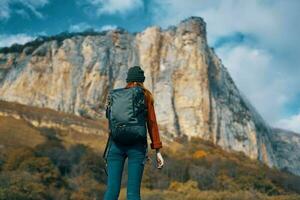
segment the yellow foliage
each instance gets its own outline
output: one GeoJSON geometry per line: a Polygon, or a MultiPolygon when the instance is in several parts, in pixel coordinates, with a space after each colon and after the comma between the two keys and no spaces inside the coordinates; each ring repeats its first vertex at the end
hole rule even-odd
{"type": "Polygon", "coordinates": [[[170,184],[168,189],[171,191],[181,192],[182,193],[188,193],[195,190],[198,191],[198,184],[197,182],[192,180],[189,180],[185,182],[172,181],[170,184]]]}
{"type": "Polygon", "coordinates": [[[198,150],[193,153],[193,158],[198,159],[198,158],[202,158],[207,156],[207,153],[205,151],[201,150],[198,150]]]}

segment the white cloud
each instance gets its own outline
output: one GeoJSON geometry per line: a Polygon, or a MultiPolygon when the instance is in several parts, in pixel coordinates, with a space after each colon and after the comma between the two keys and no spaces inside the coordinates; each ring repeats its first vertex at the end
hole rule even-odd
{"type": "Polygon", "coordinates": [[[115,25],[105,25],[101,27],[100,30],[101,31],[112,30],[117,28],[117,26],[115,25]]]}
{"type": "Polygon", "coordinates": [[[21,16],[26,19],[30,19],[30,17],[28,13],[23,9],[17,9],[16,8],[15,13],[20,15],[21,16]]]}
{"type": "Polygon", "coordinates": [[[9,5],[8,0],[2,0],[0,4],[0,19],[5,19],[9,18],[10,14],[9,5]]]}
{"type": "Polygon", "coordinates": [[[196,15],[199,11],[205,10],[215,5],[217,2],[213,0],[208,1],[206,0],[191,0],[187,1],[177,0],[163,0],[165,1],[158,0],[154,0],[151,5],[152,17],[154,19],[155,23],[160,25],[164,27],[171,25],[174,25],[178,23],[183,19],[188,17],[192,15],[196,15]]]}
{"type": "Polygon", "coordinates": [[[8,47],[15,43],[20,44],[24,44],[35,39],[36,38],[29,35],[25,34],[7,35],[3,34],[1,35],[0,36],[0,47],[8,47]]]}
{"type": "MultiPolygon", "coordinates": [[[[253,105],[259,110],[260,114],[271,122],[275,122],[281,117],[282,109],[287,102],[291,92],[288,86],[292,84],[284,75],[275,70],[273,66],[274,58],[271,52],[266,50],[247,46],[249,45],[239,44],[241,45],[229,46],[224,46],[216,50],[217,54],[222,58],[222,62],[229,71],[238,88],[243,91],[253,105]]],[[[292,89],[296,90],[297,88],[292,89]]]]}
{"type": "Polygon", "coordinates": [[[73,32],[80,32],[85,30],[92,27],[90,26],[92,25],[90,25],[86,23],[80,23],[72,25],[69,27],[69,29],[72,33],[73,32]]]}
{"type": "Polygon", "coordinates": [[[285,129],[291,130],[297,133],[300,133],[300,112],[299,114],[293,115],[285,119],[282,119],[278,121],[275,125],[277,127],[285,129]]]}
{"type": "Polygon", "coordinates": [[[18,4],[22,5],[23,8],[26,8],[24,9],[20,9],[16,10],[17,15],[18,14],[23,14],[21,15],[27,17],[29,16],[25,14],[26,12],[26,10],[28,10],[37,17],[39,18],[43,18],[44,17],[42,13],[37,10],[42,7],[44,7],[47,3],[48,5],[48,0],[1,0],[0,3],[0,20],[2,20],[9,19],[13,11],[13,5],[18,4]]]}
{"type": "Polygon", "coordinates": [[[95,7],[97,11],[96,12],[98,16],[106,14],[110,15],[113,14],[125,14],[130,11],[132,11],[136,9],[144,7],[143,6],[143,1],[141,0],[86,0],[91,6],[95,7]]]}
{"type": "Polygon", "coordinates": [[[300,33],[299,18],[300,1],[296,0],[282,1],[276,1],[270,0],[266,1],[254,0],[250,1],[238,0],[213,0],[209,1],[203,0],[192,0],[188,1],[174,0],[155,0],[151,8],[154,23],[165,27],[179,23],[182,20],[190,16],[198,16],[203,17],[207,25],[207,33],[208,41],[211,46],[222,37],[232,35],[236,32],[252,36],[255,40],[248,42],[225,44],[216,49],[217,53],[230,73],[238,87],[250,100],[261,114],[271,125],[275,125],[285,115],[286,109],[286,105],[295,98],[300,92],[300,61],[298,57],[300,54],[300,42],[299,37],[300,33]]]}
{"type": "Polygon", "coordinates": [[[96,28],[89,24],[85,23],[81,23],[72,25],[69,27],[69,31],[74,32],[81,32],[87,29],[92,28],[96,31],[100,31],[101,33],[101,31],[112,30],[117,28],[117,26],[115,25],[110,24],[99,27],[101,28],[96,28]]]}
{"type": "Polygon", "coordinates": [[[241,0],[213,0],[209,1],[203,0],[192,0],[188,1],[174,0],[154,0],[156,7],[152,7],[154,21],[164,27],[171,25],[176,24],[183,19],[193,15],[203,17],[207,24],[208,36],[209,41],[213,43],[218,37],[232,33],[237,31],[245,33],[253,33],[269,45],[284,45],[285,43],[292,44],[291,40],[298,41],[296,36],[300,34],[300,28],[297,28],[298,22],[300,2],[298,0],[282,1],[265,1],[265,2],[258,0],[247,1],[241,0]],[[286,34],[294,37],[290,38],[281,36],[286,36],[286,34]],[[290,31],[292,28],[293,32],[290,31]]]}

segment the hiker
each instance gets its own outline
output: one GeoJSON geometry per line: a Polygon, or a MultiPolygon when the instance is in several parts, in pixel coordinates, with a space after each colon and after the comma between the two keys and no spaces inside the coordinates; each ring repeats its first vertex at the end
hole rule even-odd
{"type": "Polygon", "coordinates": [[[127,200],[140,200],[140,188],[145,164],[148,159],[147,129],[150,136],[151,142],[151,149],[156,149],[156,166],[159,170],[163,167],[164,161],[160,151],[162,147],[154,108],[154,100],[150,91],[144,87],[143,83],[145,79],[144,72],[140,66],[134,66],[128,69],[126,81],[127,85],[123,88],[119,88],[114,90],[108,95],[106,107],[106,117],[109,121],[110,132],[108,142],[103,155],[107,165],[107,174],[108,178],[107,185],[107,189],[104,195],[104,200],[117,200],[119,196],[121,184],[122,175],[125,159],[128,158],[128,170],[127,193],[127,200]]]}

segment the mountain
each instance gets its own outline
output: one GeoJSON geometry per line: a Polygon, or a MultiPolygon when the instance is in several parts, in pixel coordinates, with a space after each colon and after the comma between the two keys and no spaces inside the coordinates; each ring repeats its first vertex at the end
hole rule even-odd
{"type": "Polygon", "coordinates": [[[299,165],[300,161],[300,134],[290,131],[282,129],[277,128],[273,128],[273,133],[271,136],[271,140],[272,144],[275,154],[276,158],[278,161],[279,168],[285,171],[293,172],[295,174],[299,175],[300,173],[300,169],[299,165]]]}
{"type": "MultiPolygon", "coordinates": [[[[130,33],[120,28],[113,30],[100,32],[66,33],[50,37],[42,37],[24,45],[14,45],[0,50],[0,99],[11,102],[16,102],[35,107],[48,108],[93,119],[103,119],[105,110],[104,105],[109,89],[125,86],[126,73],[129,67],[136,65],[141,65],[145,72],[145,86],[153,93],[155,100],[155,107],[161,135],[171,140],[183,137],[198,137],[220,146],[227,151],[237,151],[245,153],[250,158],[259,160],[271,167],[275,167],[288,170],[299,175],[300,160],[296,160],[293,167],[289,167],[289,163],[284,161],[281,156],[291,159],[295,156],[293,151],[278,152],[272,142],[274,131],[264,120],[243,94],[238,89],[227,70],[212,48],[208,47],[206,33],[206,24],[201,17],[191,17],[182,21],[176,26],[170,26],[166,30],[156,26],[150,27],[139,33],[130,33]]],[[[292,143],[282,141],[281,145],[288,149],[292,143]]],[[[299,146],[294,145],[299,151],[299,146]]],[[[282,137],[276,137],[281,141],[282,137]]]]}

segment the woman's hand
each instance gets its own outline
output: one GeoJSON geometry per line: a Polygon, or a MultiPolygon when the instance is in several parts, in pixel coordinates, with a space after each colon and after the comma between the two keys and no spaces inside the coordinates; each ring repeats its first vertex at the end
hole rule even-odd
{"type": "Polygon", "coordinates": [[[160,169],[162,168],[164,164],[164,160],[161,154],[159,149],[156,149],[156,154],[157,168],[160,169]]]}

